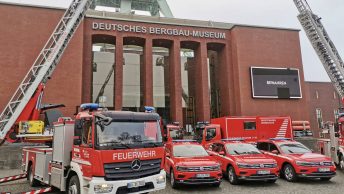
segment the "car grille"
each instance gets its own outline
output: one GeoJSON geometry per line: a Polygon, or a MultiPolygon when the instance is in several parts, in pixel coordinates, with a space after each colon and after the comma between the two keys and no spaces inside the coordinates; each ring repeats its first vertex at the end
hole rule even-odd
{"type": "Polygon", "coordinates": [[[308,162],[306,163],[305,163],[301,166],[308,166],[312,167],[323,166],[333,166],[333,163],[331,162],[308,162]]]}
{"type": "Polygon", "coordinates": [[[187,166],[186,171],[193,172],[209,171],[214,171],[219,169],[216,169],[216,166],[204,166],[202,167],[188,167],[187,166]]]}
{"type": "Polygon", "coordinates": [[[141,168],[138,170],[134,170],[131,168],[132,162],[113,163],[109,164],[104,164],[105,178],[105,180],[109,181],[114,180],[129,180],[134,179],[141,178],[154,175],[160,173],[161,161],[161,159],[157,159],[153,160],[142,160],[141,163],[141,168]]]}

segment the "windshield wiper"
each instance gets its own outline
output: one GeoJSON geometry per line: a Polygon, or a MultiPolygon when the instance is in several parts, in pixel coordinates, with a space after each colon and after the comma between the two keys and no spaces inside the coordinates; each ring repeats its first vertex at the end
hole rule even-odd
{"type": "Polygon", "coordinates": [[[129,144],[126,144],[120,141],[112,141],[104,144],[117,145],[130,149],[133,147],[129,146],[129,144]]]}
{"type": "Polygon", "coordinates": [[[240,153],[235,150],[234,149],[234,153],[238,154],[236,155],[241,155],[241,153],[240,153]]]}
{"type": "Polygon", "coordinates": [[[151,140],[142,140],[138,141],[133,141],[136,142],[141,143],[145,143],[155,146],[153,147],[158,147],[162,146],[162,142],[155,142],[151,140]]]}

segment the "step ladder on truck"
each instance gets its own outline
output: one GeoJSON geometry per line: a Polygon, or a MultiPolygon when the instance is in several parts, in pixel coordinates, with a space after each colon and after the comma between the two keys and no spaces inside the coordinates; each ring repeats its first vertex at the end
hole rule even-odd
{"type": "MultiPolygon", "coordinates": [[[[337,50],[334,44],[321,21],[321,18],[315,14],[314,14],[306,0],[293,0],[299,12],[298,18],[307,36],[319,58],[321,62],[333,84],[335,89],[338,94],[342,99],[343,103],[344,93],[344,63],[337,50]]],[[[328,132],[330,137],[329,139],[324,139],[319,141],[320,150],[326,155],[332,158],[335,163],[338,164],[341,169],[344,169],[344,114],[340,113],[338,118],[335,124],[328,123],[324,129],[324,131],[328,132]]]]}
{"type": "Polygon", "coordinates": [[[39,115],[47,109],[56,108],[62,105],[54,105],[42,106],[41,101],[45,85],[59,62],[69,42],[83,19],[93,0],[73,0],[31,68],[4,109],[0,116],[0,142],[11,142],[21,141],[46,143],[50,146],[33,146],[23,148],[22,166],[23,174],[10,177],[0,178],[0,183],[27,178],[32,186],[47,186],[27,193],[40,193],[50,191],[52,187],[58,190],[73,194],[100,193],[144,193],[164,189],[166,185],[166,174],[163,169],[164,159],[164,150],[162,140],[159,115],[150,110],[143,113],[116,111],[110,111],[100,108],[98,104],[84,104],[80,106],[81,110],[73,120],[69,118],[61,117],[55,122],[52,128],[47,130],[43,129],[44,123],[40,122],[39,115]]]}

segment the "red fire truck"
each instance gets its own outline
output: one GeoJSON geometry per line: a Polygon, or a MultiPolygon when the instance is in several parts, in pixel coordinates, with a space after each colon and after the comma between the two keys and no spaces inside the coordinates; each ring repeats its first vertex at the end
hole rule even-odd
{"type": "Polygon", "coordinates": [[[259,140],[257,144],[258,149],[262,150],[266,154],[270,156],[276,160],[281,170],[281,174],[286,180],[291,182],[295,181],[299,178],[319,178],[326,181],[330,180],[336,173],[336,167],[334,163],[330,158],[320,154],[314,153],[309,149],[302,144],[293,140],[284,138],[273,138],[266,140],[259,140]]]}
{"type": "Polygon", "coordinates": [[[76,117],[75,121],[68,119],[60,119],[54,125],[53,143],[52,147],[28,147],[23,149],[23,170],[28,176],[30,185],[35,186],[39,184],[49,185],[72,194],[95,193],[144,193],[164,189],[166,184],[165,179],[165,171],[163,170],[164,158],[164,152],[159,121],[160,117],[155,113],[143,113],[120,111],[113,111],[99,110],[98,104],[85,104],[81,106],[82,110],[76,117]]]}
{"type": "Polygon", "coordinates": [[[220,186],[222,177],[222,173],[220,168],[220,164],[212,157],[208,154],[204,147],[195,141],[187,140],[171,140],[166,143],[166,159],[164,167],[166,172],[170,177],[171,184],[173,188],[177,187],[181,184],[191,185],[202,184],[212,185],[216,187],[220,186]]]}
{"type": "Polygon", "coordinates": [[[201,144],[206,145],[213,141],[218,141],[222,139],[239,138],[243,139],[248,142],[255,142],[259,139],[263,139],[275,137],[278,138],[291,138],[292,136],[291,121],[290,117],[254,117],[224,117],[213,119],[211,120],[211,124],[204,122],[198,123],[195,128],[195,139],[203,143],[201,144]]]}
{"type": "Polygon", "coordinates": [[[215,141],[209,145],[208,149],[210,154],[216,158],[221,164],[222,170],[228,179],[231,184],[239,184],[242,180],[259,181],[265,181],[270,183],[274,183],[277,179],[279,175],[279,169],[275,160],[268,156],[260,152],[254,145],[250,144],[238,139],[229,139],[227,140],[215,141]]]}

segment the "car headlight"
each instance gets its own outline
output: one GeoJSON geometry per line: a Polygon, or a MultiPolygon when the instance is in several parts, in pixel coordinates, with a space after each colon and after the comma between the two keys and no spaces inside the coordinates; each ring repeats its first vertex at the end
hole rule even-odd
{"type": "Polygon", "coordinates": [[[213,170],[216,171],[217,171],[221,170],[220,165],[220,164],[215,165],[217,166],[213,166],[213,170]]]}
{"type": "Polygon", "coordinates": [[[178,166],[176,167],[177,171],[188,171],[188,167],[178,166]]]}
{"type": "Polygon", "coordinates": [[[94,185],[94,192],[97,193],[108,193],[112,192],[113,188],[113,185],[111,184],[97,184],[99,185],[94,185]]]}
{"type": "Polygon", "coordinates": [[[315,165],[311,162],[301,161],[296,161],[296,164],[299,166],[313,166],[315,165]]]}
{"type": "Polygon", "coordinates": [[[156,179],[157,183],[158,184],[165,183],[165,179],[166,181],[165,176],[161,175],[156,179]]]}

